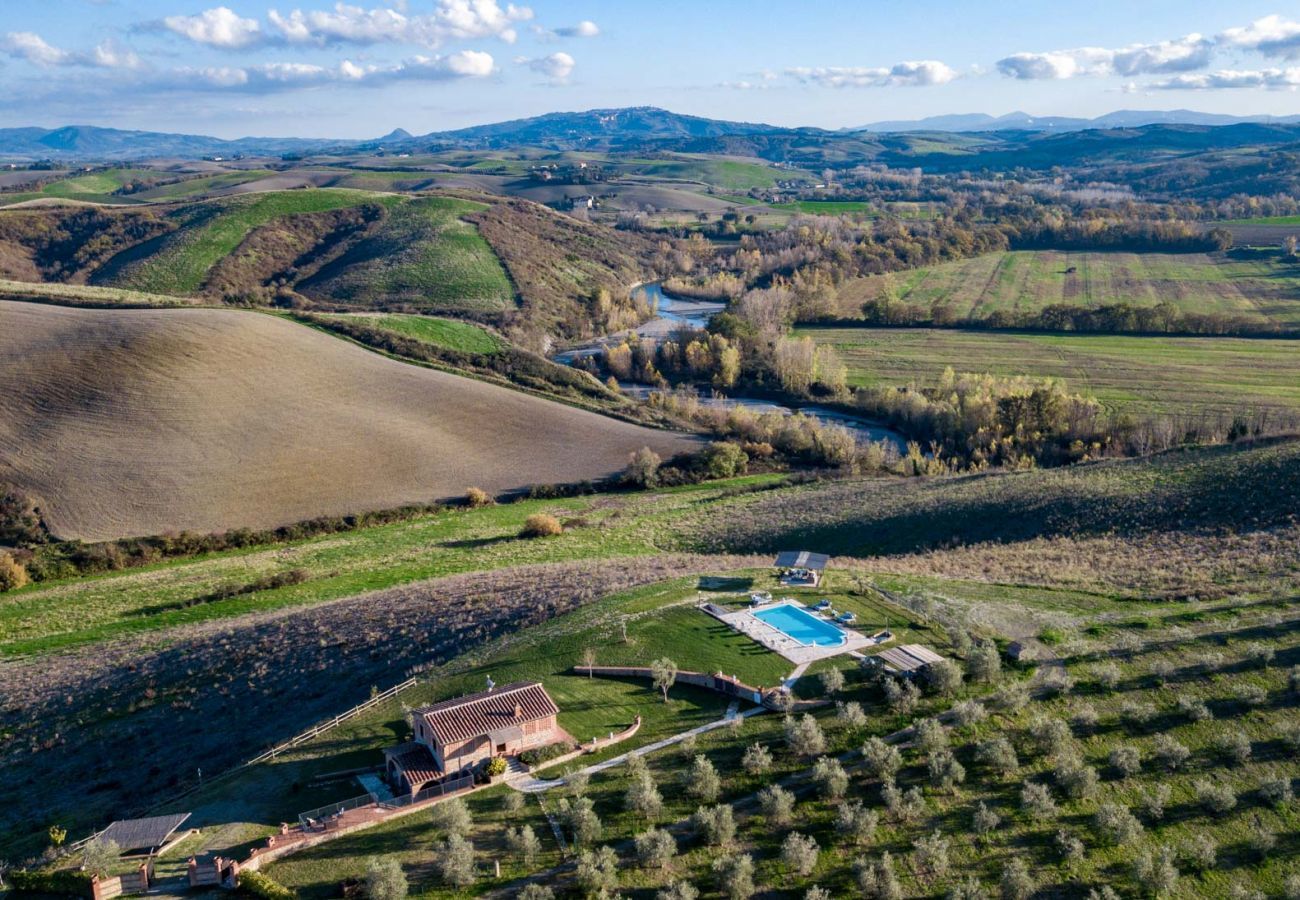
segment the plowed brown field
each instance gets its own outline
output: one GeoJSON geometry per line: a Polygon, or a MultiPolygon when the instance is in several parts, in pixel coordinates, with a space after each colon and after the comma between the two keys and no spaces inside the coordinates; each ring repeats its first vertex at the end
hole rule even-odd
{"type": "Polygon", "coordinates": [[[452,497],[472,484],[493,491],[606,476],[624,467],[629,453],[647,444],[665,457],[694,445],[686,435],[648,429],[473,380],[397,362],[269,314],[219,310],[89,310],[0,301],[0,480],[11,482],[37,499],[57,536],[93,540],[185,530],[208,532],[241,527],[263,528],[306,519],[452,497]]]}

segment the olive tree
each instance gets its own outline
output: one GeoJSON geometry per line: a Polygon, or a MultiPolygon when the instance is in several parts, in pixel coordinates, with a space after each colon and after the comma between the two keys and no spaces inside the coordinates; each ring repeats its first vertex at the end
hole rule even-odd
{"type": "Polygon", "coordinates": [[[677,664],[669,658],[662,657],[652,661],[651,665],[652,683],[655,688],[661,691],[665,704],[668,700],[668,691],[675,683],[678,672],[677,664]]]}
{"type": "Polygon", "coordinates": [[[819,846],[814,838],[797,832],[791,832],[784,840],[781,847],[780,856],[782,863],[787,869],[801,877],[806,877],[815,869],[819,856],[819,846]]]}
{"type": "Polygon", "coordinates": [[[365,892],[368,900],[404,900],[408,891],[408,882],[399,862],[395,858],[387,857],[385,858],[372,858],[367,863],[365,875],[365,892]]]}

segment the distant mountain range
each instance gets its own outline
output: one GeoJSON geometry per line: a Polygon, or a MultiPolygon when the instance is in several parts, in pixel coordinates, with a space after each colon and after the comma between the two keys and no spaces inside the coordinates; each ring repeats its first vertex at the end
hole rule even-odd
{"type": "Polygon", "coordinates": [[[1030,131],[1039,132],[1057,132],[1140,127],[1159,124],[1175,125],[1223,126],[1237,124],[1300,124],[1300,115],[1282,117],[1270,116],[1238,116],[1183,110],[1120,110],[1094,118],[1080,118],[1051,116],[1037,117],[1020,111],[996,117],[985,114],[964,114],[942,115],[913,120],[893,120],[877,122],[844,131],[887,133],[919,131],[960,132],[1030,131]]]}
{"type": "MultiPolygon", "coordinates": [[[[185,159],[371,153],[380,150],[415,152],[448,148],[485,149],[531,146],[560,150],[655,150],[738,153],[793,160],[799,147],[835,145],[851,156],[870,155],[888,149],[908,152],[908,132],[984,133],[995,143],[1093,130],[1119,138],[1125,129],[1200,129],[1233,126],[1277,127],[1300,124],[1300,117],[1238,117],[1188,111],[1118,111],[1098,118],[1036,117],[1020,112],[997,117],[980,114],[939,116],[909,121],[886,121],[852,129],[790,128],[766,124],[728,121],[680,114],[650,106],[560,113],[414,136],[402,128],[372,140],[345,140],[251,137],[229,140],[206,136],[123,130],[91,126],[69,126],[51,130],[35,127],[0,129],[0,163],[44,160],[91,162],[168,158],[185,159]]],[[[1215,138],[1170,135],[1176,143],[1217,144],[1215,138]]]]}

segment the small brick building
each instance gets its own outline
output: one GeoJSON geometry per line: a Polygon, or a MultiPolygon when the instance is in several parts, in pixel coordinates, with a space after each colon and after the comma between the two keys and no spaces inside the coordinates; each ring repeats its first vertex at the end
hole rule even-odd
{"type": "Polygon", "coordinates": [[[518,682],[416,709],[413,713],[415,735],[414,740],[385,751],[387,774],[394,784],[413,793],[437,779],[463,772],[493,757],[514,756],[525,750],[550,744],[565,737],[557,723],[558,708],[540,682],[518,682]]]}

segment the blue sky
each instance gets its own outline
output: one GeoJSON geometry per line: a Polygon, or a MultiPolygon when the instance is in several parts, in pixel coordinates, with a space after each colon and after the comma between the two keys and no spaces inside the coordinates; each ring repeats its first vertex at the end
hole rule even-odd
{"type": "Polygon", "coordinates": [[[0,126],[86,124],[210,134],[375,137],[399,126],[418,133],[562,110],[649,104],[710,117],[839,128],[880,120],[959,112],[1096,115],[1122,108],[1185,108],[1239,114],[1300,114],[1300,9],[1276,2],[1211,3],[1198,0],[1094,0],[1090,3],[863,0],[856,2],[769,2],[765,0],[517,0],[287,0],[45,0],[35,4],[6,0],[0,31],[0,126]]]}

